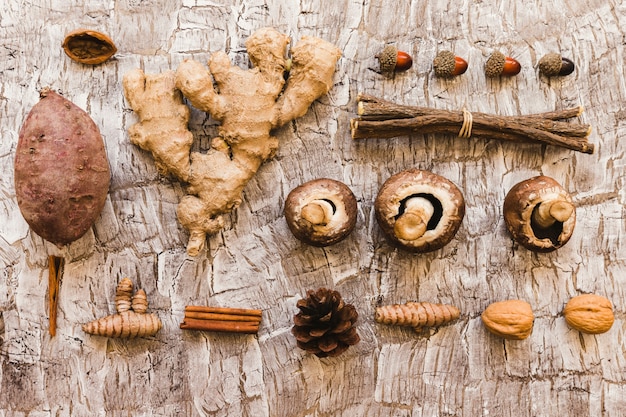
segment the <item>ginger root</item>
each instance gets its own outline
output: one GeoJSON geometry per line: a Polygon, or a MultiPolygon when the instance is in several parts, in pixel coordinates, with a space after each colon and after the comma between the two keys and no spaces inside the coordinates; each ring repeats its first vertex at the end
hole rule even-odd
{"type": "Polygon", "coordinates": [[[336,64],[341,54],[340,50],[330,43],[314,37],[304,37],[291,49],[292,61],[287,82],[284,77],[289,63],[284,54],[290,38],[269,27],[255,31],[246,41],[246,46],[253,68],[246,70],[233,66],[225,52],[216,52],[209,58],[208,67],[188,59],[179,65],[174,77],[172,72],[146,76],[139,68],[124,76],[124,93],[130,105],[139,117],[139,122],[129,129],[131,142],[151,152],[160,171],[172,174],[188,184],[187,195],[182,198],[177,211],[179,221],[191,233],[186,252],[194,257],[203,249],[207,235],[216,234],[224,225],[223,216],[239,206],[243,189],[263,162],[273,157],[278,146],[278,139],[270,135],[271,131],[306,113],[312,103],[330,90],[336,64]],[[194,107],[208,113],[221,124],[218,137],[214,138],[208,153],[189,152],[193,139],[187,127],[189,112],[182,99],[183,94],[194,107]]]}

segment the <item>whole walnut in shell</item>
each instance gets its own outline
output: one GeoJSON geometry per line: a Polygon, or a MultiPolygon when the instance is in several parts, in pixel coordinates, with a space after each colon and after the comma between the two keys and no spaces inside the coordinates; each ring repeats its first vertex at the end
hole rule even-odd
{"type": "Polygon", "coordinates": [[[520,340],[527,338],[532,332],[534,317],[530,304],[521,300],[507,300],[493,303],[489,305],[481,315],[483,323],[490,332],[505,339],[520,340]]]}
{"type": "Polygon", "coordinates": [[[607,332],[612,326],[614,322],[614,316],[611,301],[602,296],[594,294],[585,294],[579,296],[573,297],[566,305],[563,311],[564,316],[569,326],[581,332],[591,334],[598,334],[607,332]]]}

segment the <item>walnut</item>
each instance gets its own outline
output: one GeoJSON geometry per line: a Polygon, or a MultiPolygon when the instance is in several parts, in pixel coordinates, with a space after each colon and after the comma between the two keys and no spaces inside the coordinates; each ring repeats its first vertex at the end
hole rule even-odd
{"type": "Polygon", "coordinates": [[[569,326],[581,332],[591,334],[598,334],[607,332],[612,326],[614,322],[614,316],[611,301],[602,296],[594,294],[585,294],[579,296],[573,297],[566,305],[563,311],[565,319],[569,326]]]}
{"type": "Polygon", "coordinates": [[[506,339],[519,340],[527,338],[532,332],[534,317],[530,304],[521,300],[507,300],[493,303],[489,305],[481,315],[483,323],[490,332],[506,339]]]}

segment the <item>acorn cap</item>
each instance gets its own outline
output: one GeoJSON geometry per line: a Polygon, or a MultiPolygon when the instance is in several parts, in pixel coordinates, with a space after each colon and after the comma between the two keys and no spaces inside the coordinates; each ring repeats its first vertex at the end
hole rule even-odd
{"type": "Polygon", "coordinates": [[[455,69],[455,55],[450,51],[445,50],[439,52],[433,61],[433,65],[435,74],[439,77],[443,77],[447,78],[452,77],[455,69]]]}
{"type": "Polygon", "coordinates": [[[501,75],[503,71],[506,59],[506,56],[502,53],[498,51],[494,51],[487,61],[485,65],[485,74],[489,77],[497,77],[501,75]]]}
{"type": "Polygon", "coordinates": [[[393,73],[395,69],[397,61],[397,57],[398,51],[396,47],[392,45],[387,45],[383,50],[377,57],[379,61],[380,71],[385,74],[393,73]]]}
{"type": "Polygon", "coordinates": [[[374,207],[377,221],[382,231],[391,243],[406,250],[422,253],[440,249],[452,240],[459,228],[465,213],[465,203],[461,191],[450,181],[445,178],[431,172],[415,169],[409,169],[398,173],[392,176],[383,184],[375,201],[374,207]],[[431,202],[434,208],[433,216],[429,219],[425,233],[418,238],[413,240],[400,239],[396,234],[396,222],[404,213],[406,202],[415,197],[419,197],[427,199],[431,202]]]}

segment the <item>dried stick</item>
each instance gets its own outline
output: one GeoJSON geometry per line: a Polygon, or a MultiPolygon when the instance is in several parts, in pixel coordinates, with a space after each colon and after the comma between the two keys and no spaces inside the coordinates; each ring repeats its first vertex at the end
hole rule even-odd
{"type": "MultiPolygon", "coordinates": [[[[582,111],[582,106],[563,110],[523,116],[499,116],[476,112],[471,113],[471,137],[484,138],[497,138],[510,141],[529,142],[538,142],[563,147],[585,153],[593,153],[594,146],[586,141],[592,127],[586,124],[567,123],[559,120],[579,116],[582,111]]],[[[459,134],[467,122],[467,112],[432,109],[424,107],[399,105],[367,95],[360,95],[357,110],[359,118],[351,120],[352,137],[356,139],[365,138],[387,138],[415,133],[442,133],[459,134]]]]}
{"type": "Polygon", "coordinates": [[[58,300],[59,284],[62,276],[64,265],[64,257],[49,256],[49,333],[52,338],[56,335],[56,328],[57,312],[58,300]]]}
{"type": "Polygon", "coordinates": [[[180,329],[193,330],[224,332],[253,334],[258,332],[262,314],[261,310],[231,308],[200,306],[186,306],[184,319],[180,325],[180,329]]]}
{"type": "Polygon", "coordinates": [[[259,323],[255,321],[246,322],[232,321],[227,321],[207,320],[201,319],[185,318],[183,322],[179,325],[181,329],[189,330],[212,331],[219,332],[242,333],[253,334],[258,332],[259,327],[259,323]]]}
{"type": "Polygon", "coordinates": [[[243,309],[223,307],[196,306],[195,306],[185,306],[185,312],[199,312],[208,313],[229,314],[244,315],[251,316],[255,316],[262,317],[262,310],[247,309],[243,309]]]}

